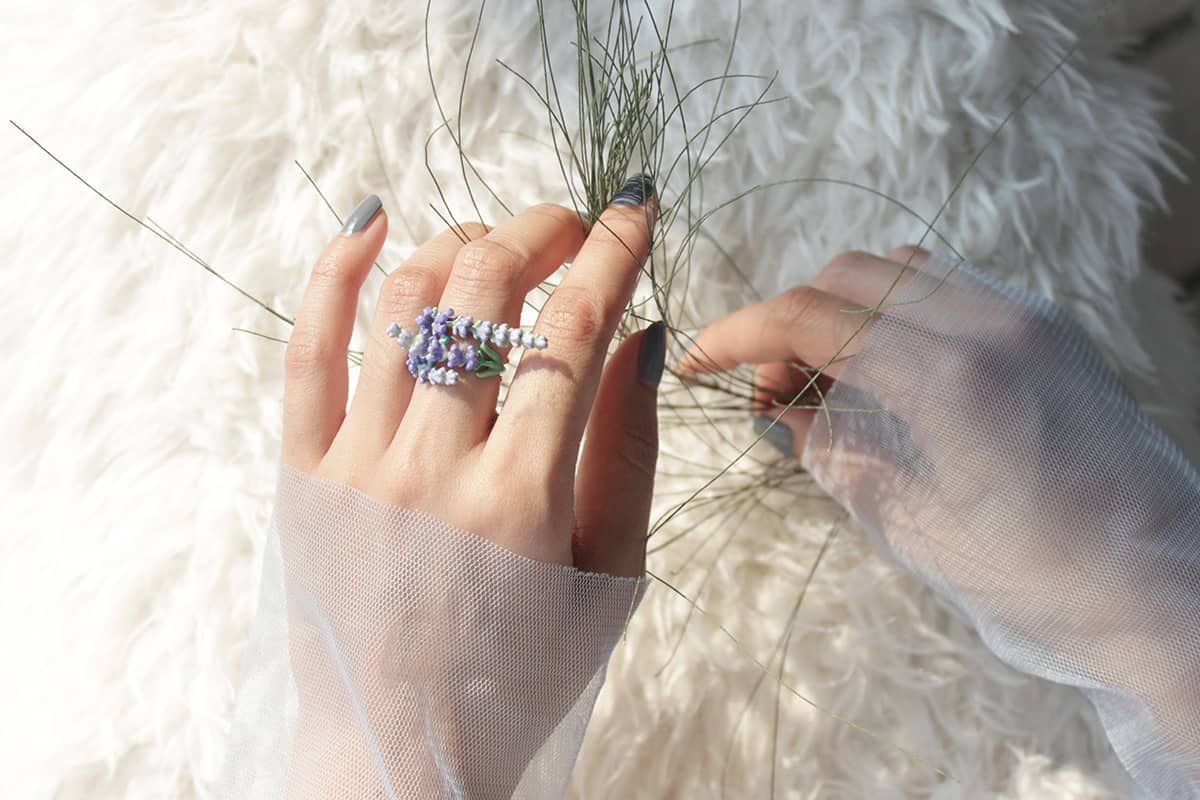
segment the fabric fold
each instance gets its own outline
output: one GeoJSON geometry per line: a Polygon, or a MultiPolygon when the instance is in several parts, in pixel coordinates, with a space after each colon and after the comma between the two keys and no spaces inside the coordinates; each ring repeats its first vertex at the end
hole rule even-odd
{"type": "Polygon", "coordinates": [[[269,535],[259,609],[244,662],[225,775],[224,798],[473,798],[555,798],[563,796],[611,653],[643,592],[645,581],[584,572],[571,567],[532,561],[420,511],[383,504],[357,490],[282,465],[269,535]]]}

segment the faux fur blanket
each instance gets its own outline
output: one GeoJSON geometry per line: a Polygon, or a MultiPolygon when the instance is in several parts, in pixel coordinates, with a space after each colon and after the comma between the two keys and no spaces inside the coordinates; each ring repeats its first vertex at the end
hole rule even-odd
{"type": "MultiPolygon", "coordinates": [[[[0,795],[15,798],[214,798],[238,666],[252,616],[279,449],[282,345],[232,330],[238,326],[286,339],[287,327],[114,210],[10,127],[0,137],[4,210],[0,434],[6,523],[0,541],[1,684],[0,795]]],[[[653,587],[616,654],[574,780],[577,797],[785,797],[853,798],[1110,797],[1127,793],[1122,773],[1081,694],[1015,673],[990,655],[967,626],[929,591],[876,555],[853,525],[844,524],[814,574],[788,647],[784,680],[812,705],[767,680],[747,705],[821,545],[841,516],[825,499],[774,494],[737,520],[715,521],[705,545],[663,551],[651,564],[702,606],[704,615],[663,587],[653,587]]],[[[1067,66],[1049,77],[989,146],[942,217],[938,230],[977,264],[1070,307],[1193,459],[1199,451],[1186,414],[1198,404],[1197,342],[1165,283],[1143,272],[1138,246],[1142,211],[1158,192],[1153,167],[1166,162],[1152,81],[1116,58],[1120,38],[1088,2],[1051,0],[746,0],[731,70],[779,76],[775,94],[789,99],[755,111],[706,172],[704,192],[714,200],[780,177],[820,176],[855,182],[895,197],[929,220],[999,124],[1076,44],[1067,66]]],[[[312,259],[339,226],[292,160],[298,160],[343,215],[369,190],[380,194],[393,218],[385,268],[444,225],[428,208],[437,196],[424,164],[426,138],[438,124],[426,63],[425,3],[368,0],[216,3],[121,0],[99,4],[6,3],[0,15],[3,99],[7,115],[136,216],[145,215],[248,291],[294,312],[312,259]]],[[[800,183],[757,193],[711,219],[711,240],[693,254],[692,308],[707,320],[746,300],[726,255],[767,295],[807,279],[842,249],[886,250],[919,239],[924,227],[896,205],[844,184],[800,183]]],[[[539,101],[494,59],[537,76],[539,39],[532,0],[490,0],[468,78],[461,128],[465,147],[512,207],[567,198],[539,101]]],[[[684,86],[720,72],[733,31],[735,3],[678,2],[672,34],[676,75],[684,86]]],[[[453,115],[478,6],[435,3],[429,26],[430,71],[453,115]]],[[[458,215],[470,214],[452,141],[433,137],[428,155],[458,215]]],[[[547,38],[558,59],[570,60],[573,30],[559,3],[547,38]]],[[[658,480],[664,509],[698,480],[667,473],[658,480]]],[[[700,456],[694,435],[666,433],[664,453],[700,456]]],[[[360,312],[365,324],[380,275],[371,276],[360,312]]],[[[753,99],[747,82],[727,88],[732,102],[753,99]]],[[[749,421],[728,434],[749,443],[749,421]]]]}

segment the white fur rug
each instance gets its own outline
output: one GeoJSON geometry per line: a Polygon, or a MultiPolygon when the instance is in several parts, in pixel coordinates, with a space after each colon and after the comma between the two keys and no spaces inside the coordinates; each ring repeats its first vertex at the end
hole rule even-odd
{"type": "MultiPolygon", "coordinates": [[[[4,275],[0,312],[6,390],[0,399],[6,521],[0,547],[4,656],[0,661],[0,795],[7,798],[214,798],[239,659],[251,619],[278,454],[282,346],[230,330],[237,325],[285,338],[286,328],[94,196],[10,127],[1,136],[4,275]]],[[[1143,275],[1138,246],[1142,210],[1157,190],[1151,167],[1164,158],[1150,81],[1115,59],[1111,25],[1090,26],[1091,4],[1064,0],[766,0],[747,2],[734,70],[773,74],[790,101],[759,110],[709,172],[704,192],[715,199],[768,179],[817,175],[863,182],[932,217],[989,133],[1081,31],[1090,30],[1070,66],[1048,82],[994,143],[943,218],[942,231],[974,261],[1070,305],[1193,457],[1200,451],[1185,412],[1198,406],[1197,342],[1164,282],[1143,275]]],[[[125,0],[95,4],[5,4],[0,16],[4,111],[133,213],[149,216],[247,289],[294,311],[312,259],[338,226],[293,163],[298,158],[343,214],[367,191],[379,192],[393,217],[385,267],[442,226],[427,206],[434,196],[421,156],[435,121],[425,64],[422,2],[161,3],[125,0]],[[386,165],[386,180],[365,117],[368,106],[386,165]]],[[[1122,774],[1081,694],[1022,676],[998,662],[936,597],[878,558],[850,525],[837,536],[806,597],[788,655],[786,682],[814,702],[953,773],[959,784],[784,692],[779,708],[776,796],[794,798],[1114,797],[1126,793],[1122,774]]],[[[826,501],[781,494],[722,533],[675,578],[713,617],[695,616],[664,671],[689,606],[659,586],[652,590],[617,654],[575,776],[578,797],[767,797],[771,786],[772,681],[734,731],[758,670],[746,653],[766,661],[825,532],[839,519],[826,501]]],[[[841,249],[885,250],[920,237],[921,227],[893,206],[846,186],[811,184],[761,193],[713,219],[712,233],[766,294],[807,279],[841,249]]],[[[463,135],[480,168],[515,206],[566,198],[535,99],[494,63],[495,57],[532,73],[537,63],[532,0],[491,0],[473,66],[463,135]]],[[[433,69],[443,90],[455,99],[476,6],[440,3],[431,27],[433,69]]],[[[696,254],[693,304],[708,319],[742,300],[722,259],[704,247],[696,254]]],[[[733,3],[680,3],[673,41],[730,37],[733,3]]],[[[719,71],[724,48],[703,44],[678,51],[674,64],[684,84],[719,71]]],[[[459,213],[468,210],[449,139],[435,138],[430,154],[459,213]]],[[[666,435],[667,453],[705,455],[693,437],[666,435]]],[[[692,547],[668,550],[650,566],[671,575],[692,547]]],[[[570,57],[570,33],[564,26],[550,37],[559,56],[570,57]]],[[[697,485],[693,478],[662,477],[663,494],[697,485]]],[[[731,434],[748,443],[748,422],[731,434]]]]}

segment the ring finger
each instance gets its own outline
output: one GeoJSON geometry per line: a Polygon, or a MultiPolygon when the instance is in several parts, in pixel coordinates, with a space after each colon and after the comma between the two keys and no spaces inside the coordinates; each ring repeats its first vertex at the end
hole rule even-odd
{"type": "Polygon", "coordinates": [[[468,223],[443,232],[421,246],[386,278],[380,292],[354,394],[343,430],[347,445],[355,452],[381,452],[389,446],[408,405],[415,381],[406,369],[406,354],[386,332],[393,322],[409,328],[413,328],[413,321],[425,306],[431,305],[443,290],[455,257],[466,241],[477,239],[487,234],[487,228],[479,223],[468,223]]]}
{"type": "MultiPolygon", "coordinates": [[[[582,221],[576,213],[560,205],[537,205],[504,222],[484,236],[462,247],[457,253],[438,307],[444,310],[453,309],[458,317],[470,316],[475,320],[519,325],[521,306],[527,294],[563,263],[573,257],[584,240],[582,221]]],[[[437,449],[450,453],[475,446],[486,438],[495,410],[500,381],[462,373],[463,387],[431,387],[414,395],[395,438],[407,448],[436,431],[437,449]]],[[[495,347],[502,360],[507,348],[495,347]]],[[[463,341],[478,347],[479,343],[469,338],[463,341]]]]}

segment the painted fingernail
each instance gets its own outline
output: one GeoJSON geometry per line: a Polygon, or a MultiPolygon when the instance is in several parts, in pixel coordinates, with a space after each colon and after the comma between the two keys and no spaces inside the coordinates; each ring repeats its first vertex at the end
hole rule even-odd
{"type": "Polygon", "coordinates": [[[623,186],[619,189],[610,202],[610,206],[629,207],[635,207],[643,205],[647,198],[654,195],[655,189],[652,176],[642,173],[629,178],[623,186]]]}
{"type": "Polygon", "coordinates": [[[643,334],[638,353],[638,373],[641,383],[650,388],[657,388],[661,380],[665,365],[666,345],[666,330],[663,321],[657,321],[648,327],[643,334]]]}
{"type": "Polygon", "coordinates": [[[793,432],[781,422],[776,422],[772,428],[773,417],[758,416],[753,419],[753,428],[756,436],[762,436],[765,441],[777,450],[787,456],[794,456],[793,441],[793,432]]]}
{"type": "Polygon", "coordinates": [[[373,193],[364,198],[345,221],[341,234],[346,235],[357,233],[365,229],[380,211],[382,207],[382,203],[379,197],[373,193]]]}

